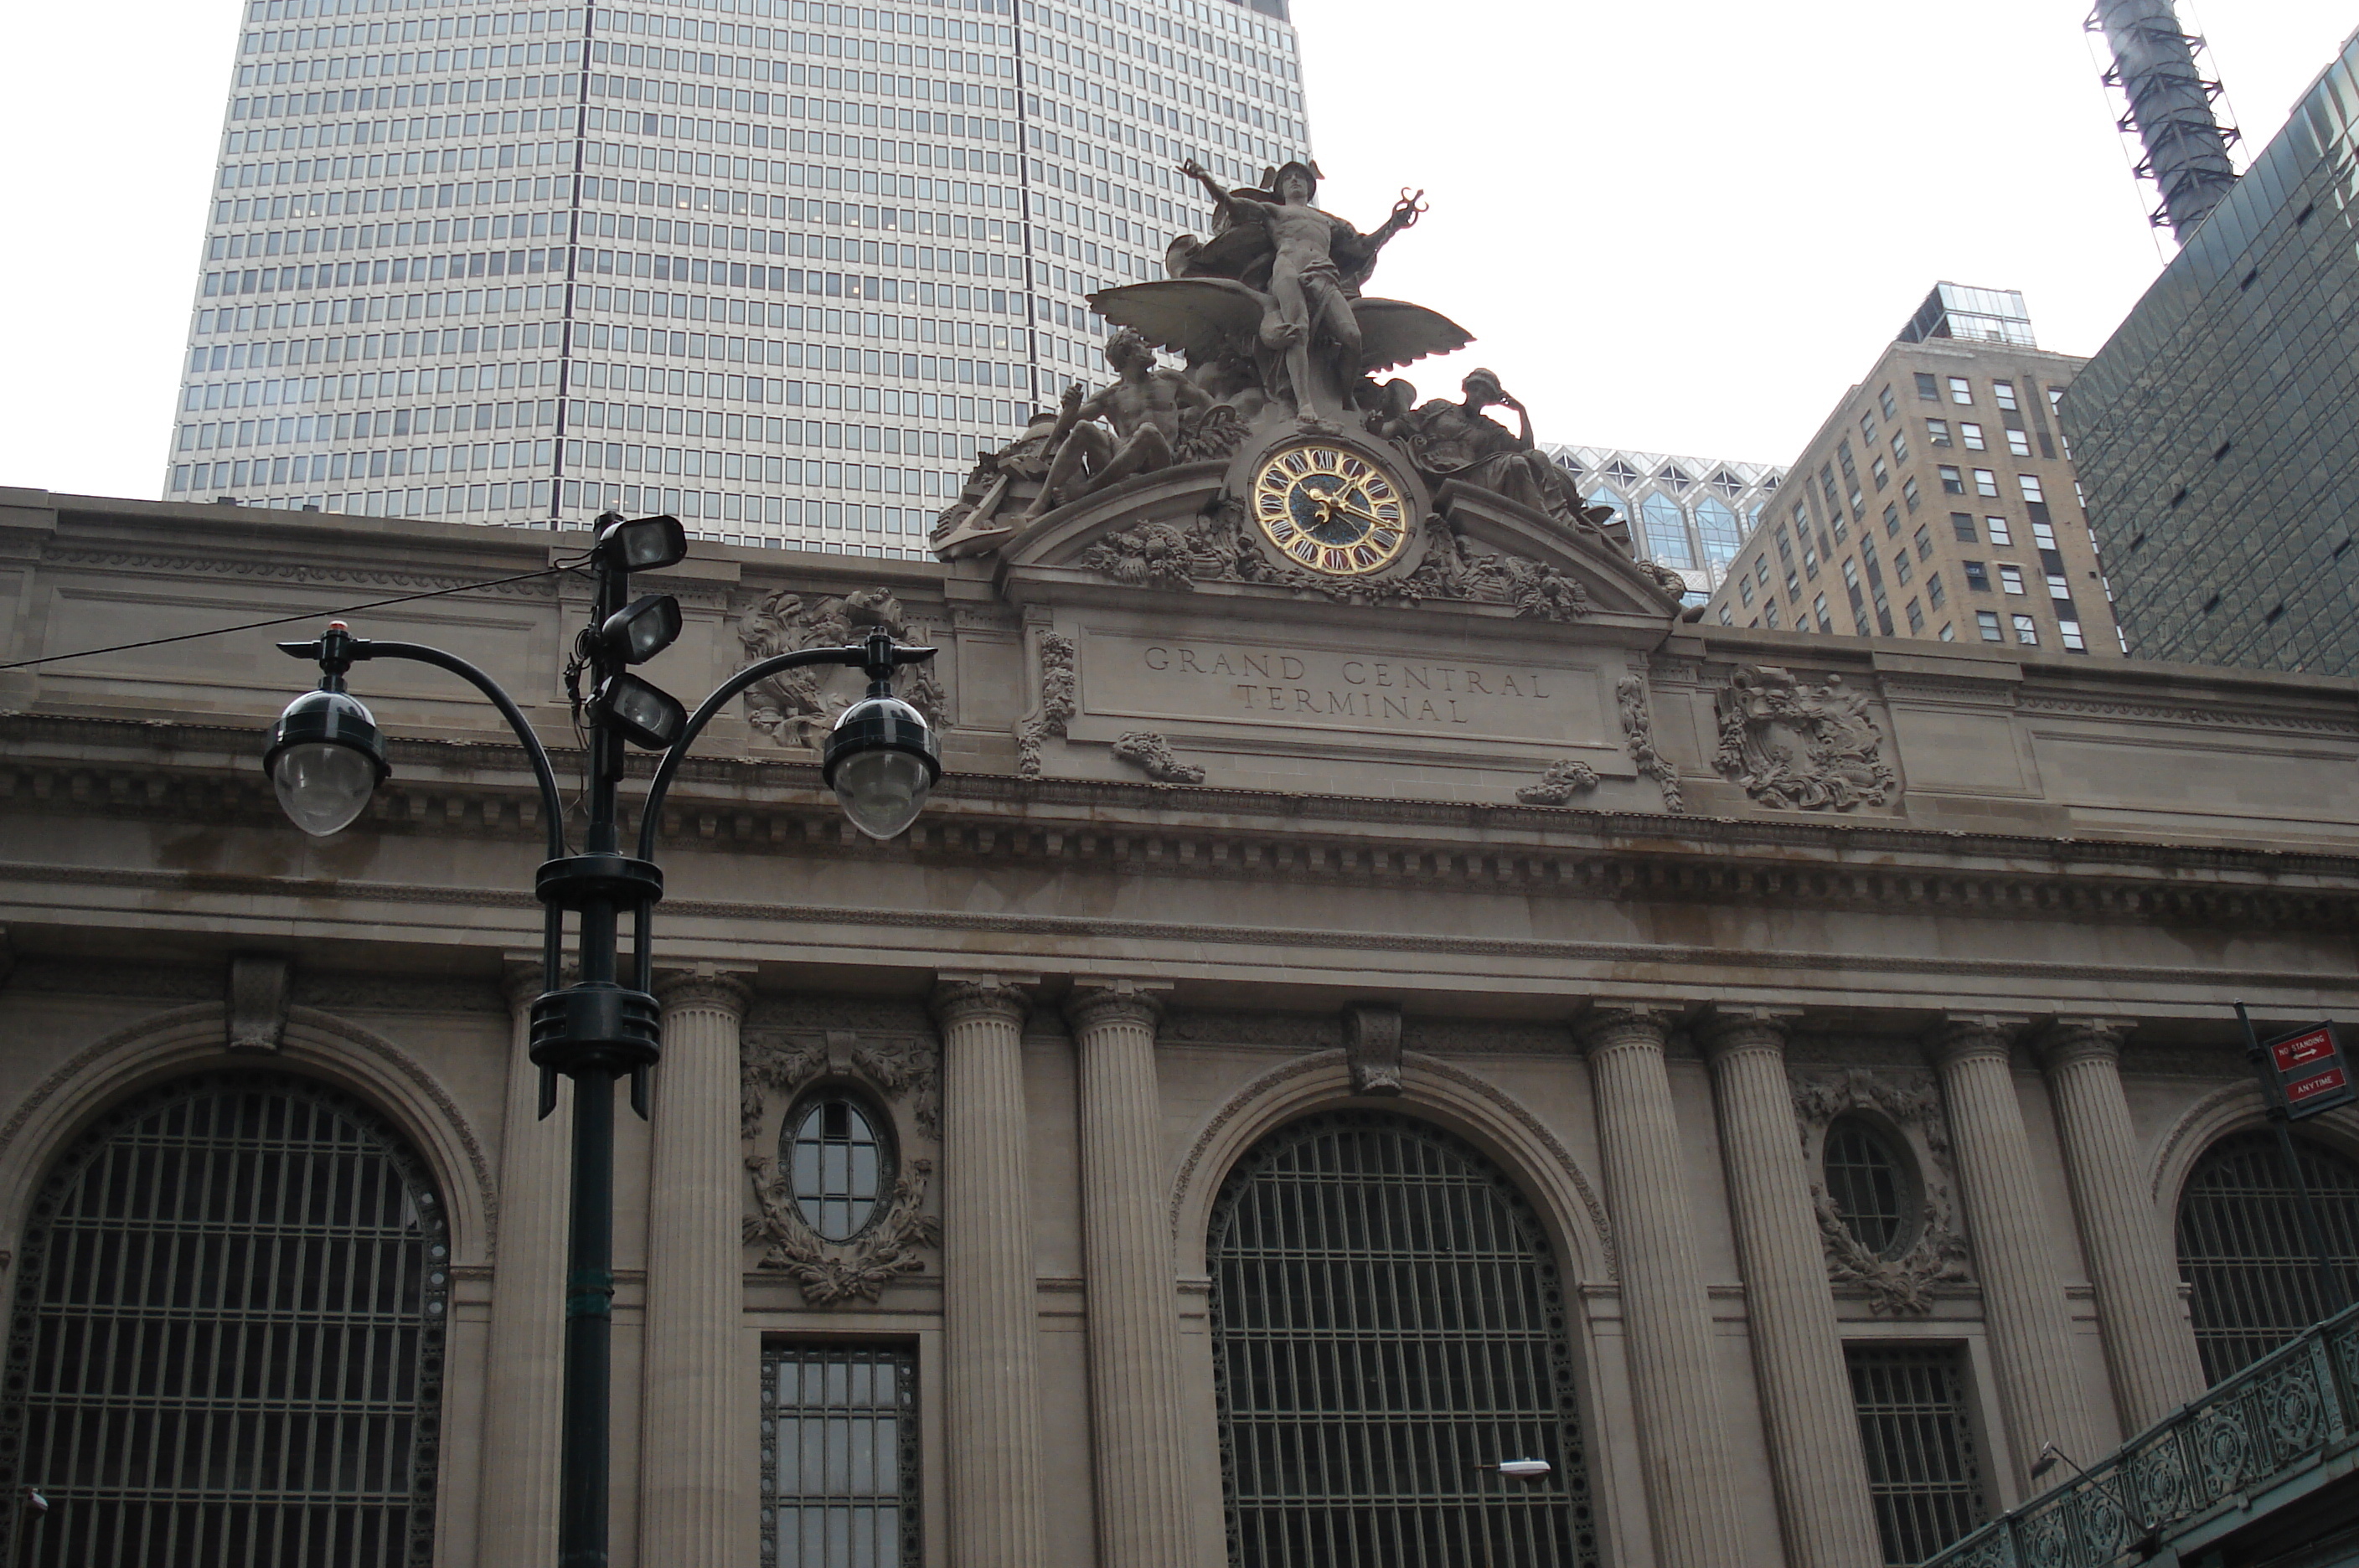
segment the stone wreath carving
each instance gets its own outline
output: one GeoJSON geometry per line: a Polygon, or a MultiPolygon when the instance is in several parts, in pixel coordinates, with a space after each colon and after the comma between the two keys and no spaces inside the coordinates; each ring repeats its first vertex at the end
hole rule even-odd
{"type": "Polygon", "coordinates": [[[1516,799],[1524,805],[1565,806],[1578,794],[1596,788],[1600,780],[1594,769],[1577,760],[1562,759],[1549,765],[1537,783],[1516,789],[1516,799]]]}
{"type": "Polygon", "coordinates": [[[1201,785],[1206,776],[1203,768],[1181,762],[1173,753],[1166,737],[1151,732],[1128,732],[1117,737],[1111,750],[1116,759],[1140,768],[1153,783],[1201,785]]]}
{"type": "Polygon", "coordinates": [[[1185,521],[1149,521],[1102,538],[1081,555],[1076,564],[1127,585],[1190,592],[1200,581],[1261,584],[1315,593],[1342,603],[1408,604],[1429,600],[1508,605],[1519,615],[1565,623],[1589,615],[1592,604],[1581,583],[1552,567],[1518,556],[1473,552],[1449,521],[1438,517],[1427,518],[1425,556],[1415,572],[1403,578],[1381,582],[1325,576],[1272,562],[1253,539],[1243,506],[1228,497],[1203,515],[1185,521]]]}
{"type": "Polygon", "coordinates": [[[1625,674],[1616,681],[1617,704],[1626,748],[1641,774],[1657,781],[1665,810],[1671,814],[1683,814],[1684,805],[1676,768],[1658,751],[1653,739],[1647,691],[1643,681],[1636,674],[1625,674]]]}
{"type": "Polygon", "coordinates": [[[1894,784],[1894,770],[1882,756],[1880,731],[1869,711],[1866,694],[1845,687],[1840,675],[1830,675],[1822,685],[1806,685],[1782,668],[1740,664],[1714,700],[1721,734],[1715,761],[1718,769],[1761,804],[1779,809],[1850,811],[1861,805],[1884,805],[1894,784]]]}
{"type": "Polygon", "coordinates": [[[1967,1248],[1957,1225],[1951,1182],[1955,1179],[1952,1158],[1938,1093],[1928,1080],[1891,1081],[1856,1069],[1796,1083],[1791,1091],[1808,1169],[1812,1172],[1811,1193],[1830,1278],[1836,1285],[1864,1290],[1872,1313],[1924,1316],[1933,1308],[1935,1287],[1968,1280],[1967,1248]],[[1866,1247],[1854,1234],[1821,1180],[1827,1131],[1838,1116],[1864,1112],[1897,1136],[1918,1164],[1920,1205],[1916,1236],[1907,1249],[1890,1258],[1866,1247]]]}
{"type": "MultiPolygon", "coordinates": [[[[783,588],[765,595],[739,618],[737,630],[746,666],[782,653],[860,641],[879,626],[900,641],[913,640],[912,629],[897,597],[888,590],[872,587],[846,594],[810,598],[783,588]]],[[[825,667],[788,671],[755,684],[745,694],[748,723],[782,745],[818,746],[842,710],[857,698],[864,688],[840,668],[825,667]]],[[[945,694],[930,663],[905,667],[898,693],[939,730],[944,720],[945,694]]]]}
{"type": "Polygon", "coordinates": [[[741,1051],[741,1135],[756,1212],[743,1221],[743,1242],[763,1248],[756,1267],[787,1273],[810,1306],[829,1307],[857,1300],[874,1302],[895,1279],[924,1270],[924,1250],[940,1247],[940,1221],[923,1210],[934,1162],[904,1154],[869,1225],[842,1244],[823,1239],[805,1222],[792,1191],[790,1176],[764,1144],[767,1107],[774,1097],[789,1105],[802,1089],[829,1076],[861,1083],[931,1140],[940,1138],[940,1054],[931,1046],[917,1042],[862,1042],[847,1031],[829,1031],[823,1044],[748,1033],[741,1051]]]}
{"type": "Polygon", "coordinates": [[[1049,735],[1064,736],[1077,711],[1077,648],[1072,637],[1055,632],[1044,632],[1039,640],[1040,675],[1040,705],[1037,713],[1020,722],[1017,731],[1017,776],[1027,779],[1040,777],[1043,744],[1049,735]]]}

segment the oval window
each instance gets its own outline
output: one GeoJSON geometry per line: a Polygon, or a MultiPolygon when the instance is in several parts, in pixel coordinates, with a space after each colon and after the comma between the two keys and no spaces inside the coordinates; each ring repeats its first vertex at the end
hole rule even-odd
{"type": "Polygon", "coordinates": [[[1918,1224],[1908,1165],[1881,1131],[1858,1116],[1839,1116],[1827,1130],[1823,1160],[1825,1186],[1853,1236],[1868,1250],[1883,1257],[1895,1257],[1915,1242],[1918,1224]]]}
{"type": "Polygon", "coordinates": [[[783,1138],[792,1192],[804,1221],[824,1240],[842,1243],[857,1236],[874,1220],[881,1195],[890,1182],[890,1150],[877,1121],[857,1100],[830,1094],[808,1101],[790,1116],[783,1138]]]}

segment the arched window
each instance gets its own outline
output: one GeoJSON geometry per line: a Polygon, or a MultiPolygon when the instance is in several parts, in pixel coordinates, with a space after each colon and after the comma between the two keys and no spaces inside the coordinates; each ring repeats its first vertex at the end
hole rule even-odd
{"type": "Polygon", "coordinates": [[[292,1074],[240,1072],[186,1078],[118,1105],[58,1161],[35,1198],[16,1291],[0,1424],[0,1486],[38,1487],[50,1505],[27,1561],[49,1568],[184,1568],[253,1562],[288,1568],[393,1568],[431,1562],[440,1384],[451,1258],[443,1209],[419,1161],[386,1120],[346,1095],[292,1074]]]}
{"type": "Polygon", "coordinates": [[[857,1100],[841,1093],[821,1093],[802,1103],[790,1114],[782,1135],[784,1158],[794,1196],[803,1218],[816,1235],[830,1242],[847,1242],[866,1229],[875,1217],[880,1198],[889,1187],[893,1174],[890,1145],[874,1114],[857,1100]]]}
{"type": "Polygon", "coordinates": [[[1838,1116],[1828,1127],[1822,1158],[1825,1190],[1837,1207],[1847,1229],[1869,1251],[1887,1258],[1903,1253],[1918,1239],[1919,1215],[1909,1161],[1897,1150],[1883,1132],[1860,1116],[1838,1116]]]}
{"type": "Polygon", "coordinates": [[[1698,502],[1696,508],[1697,528],[1702,542],[1706,568],[1723,567],[1734,559],[1742,544],[1743,538],[1735,513],[1717,498],[1707,495],[1698,502]]]}
{"type": "Polygon", "coordinates": [[[1596,1563],[1596,1534],[1567,1337],[1565,1292],[1536,1215],[1507,1179],[1465,1142],[1408,1117],[1352,1111],[1317,1116],[1274,1132],[1242,1159],[1223,1187],[1210,1228],[1211,1297],[1231,1560],[1235,1568],[1564,1568],[1596,1563]],[[1549,1461],[1549,1475],[1531,1482],[1480,1467],[1522,1457],[1549,1461]]]}
{"type": "Polygon", "coordinates": [[[1648,558],[1658,564],[1678,569],[1693,569],[1696,565],[1688,535],[1684,513],[1678,502],[1659,493],[1647,495],[1640,508],[1648,558]]]}
{"type": "MultiPolygon", "coordinates": [[[[2177,1238],[2181,1269],[2192,1286],[2192,1317],[2207,1377],[2216,1383],[2327,1315],[2295,1192],[2274,1132],[2252,1131],[2225,1137],[2205,1152],[2188,1179],[2178,1210],[2177,1238]]],[[[2298,1157],[2345,1292],[2359,1293],[2359,1164],[2309,1138],[2296,1138],[2298,1157]]]]}

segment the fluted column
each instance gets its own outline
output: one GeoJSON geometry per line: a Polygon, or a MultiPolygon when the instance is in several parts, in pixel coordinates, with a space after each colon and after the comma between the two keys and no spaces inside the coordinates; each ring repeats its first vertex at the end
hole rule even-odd
{"type": "Polygon", "coordinates": [[[499,1171],[500,1216],[489,1333],[478,1557],[485,1565],[553,1562],[556,1551],[559,1437],[562,1396],[561,1351],[570,1183],[571,1083],[559,1080],[559,1110],[546,1120],[538,1118],[539,1070],[528,1060],[530,1007],[545,986],[538,963],[510,962],[506,989],[513,1018],[499,1171]]]}
{"type": "Polygon", "coordinates": [[[1844,1356],[1785,1068],[1786,1022],[1770,1009],[1723,1008],[1699,1031],[1711,1062],[1719,1111],[1723,1157],[1744,1275],[1750,1335],[1789,1568],[1876,1568],[1883,1561],[1844,1356]]]}
{"type": "Polygon", "coordinates": [[[2092,1272],[2103,1340],[2124,1434],[2142,1431],[2203,1390],[2205,1382],[2194,1337],[2180,1303],[2175,1256],[2141,1178],[2143,1163],[2120,1078],[2119,1063],[2124,1030],[2101,1019],[2064,1019],[2047,1031],[2038,1043],[2059,1123],[2083,1247],[2092,1272]]]}
{"type": "Polygon", "coordinates": [[[1186,1497],[1175,1266],[1164,1197],[1155,1040],[1159,1006],[1133,984],[1078,986],[1065,1007],[1078,1050],[1088,1340],[1098,1515],[1098,1562],[1132,1568],[1188,1568],[1193,1562],[1186,1497]]]}
{"type": "Polygon", "coordinates": [[[1622,1314],[1628,1345],[1638,1448],[1657,1548],[1662,1568],[1734,1568],[1753,1559],[1739,1531],[1731,1485],[1727,1435],[1712,1368],[1712,1318],[1688,1204],[1680,1137],[1664,1058],[1669,1013],[1642,1006],[1593,1008],[1577,1026],[1593,1082],[1603,1165],[1620,1269],[1622,1314]]]}
{"type": "Polygon", "coordinates": [[[742,1221],[744,1172],[740,1149],[740,1026],[752,993],[745,980],[711,964],[658,975],[664,1054],[653,1075],[641,1442],[639,1562],[669,1568],[737,1568],[755,1555],[758,1526],[758,1444],[754,1422],[757,1374],[741,1349],[744,1328],[742,1221]]]}
{"type": "Polygon", "coordinates": [[[945,979],[933,1001],[942,1037],[944,1389],[951,1568],[1039,1568],[1045,1552],[1039,1413],[1037,1281],[1028,1198],[1027,1147],[1029,1135],[1021,1059],[1021,1033],[1029,1005],[1025,992],[1000,976],[945,979]]]}
{"type": "Polygon", "coordinates": [[[2048,1225],[2032,1176],[2035,1168],[2011,1071],[2012,1025],[1986,1018],[1959,1018],[1941,1024],[1932,1038],[1933,1056],[1941,1077],[1984,1302],[1986,1332],[1995,1369],[2017,1481],[2026,1486],[2042,1446],[2053,1443],[2084,1464],[2092,1452],[2070,1349],[2070,1330],[2062,1285],[2055,1271],[2048,1225]]]}

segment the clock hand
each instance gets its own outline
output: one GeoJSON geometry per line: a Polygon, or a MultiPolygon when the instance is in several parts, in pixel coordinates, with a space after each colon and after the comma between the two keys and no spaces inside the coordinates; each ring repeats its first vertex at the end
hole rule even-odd
{"type": "Polygon", "coordinates": [[[1394,523],[1340,500],[1329,500],[1325,504],[1332,508],[1387,528],[1397,527],[1394,523]]]}

